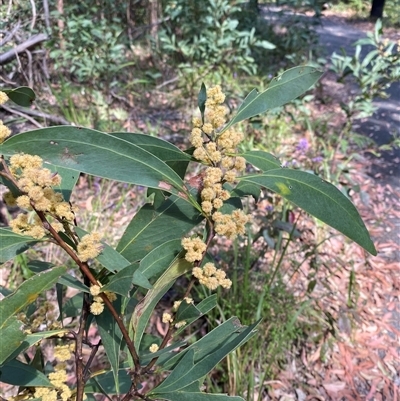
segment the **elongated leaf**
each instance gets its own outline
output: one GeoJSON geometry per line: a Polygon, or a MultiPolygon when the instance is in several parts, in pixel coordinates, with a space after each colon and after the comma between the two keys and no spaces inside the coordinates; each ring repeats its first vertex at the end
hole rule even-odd
{"type": "MultiPolygon", "coordinates": [[[[23,323],[18,320],[15,316],[9,318],[1,328],[0,331],[1,340],[0,341],[0,367],[6,360],[10,359],[16,349],[18,349],[23,343],[25,339],[26,335],[23,331],[23,323]]],[[[1,382],[1,376],[0,379],[1,382]]]]}
{"type": "MultiPolygon", "coordinates": [[[[15,358],[30,347],[40,342],[42,339],[50,337],[59,335],[63,333],[67,333],[69,331],[66,329],[59,329],[55,330],[43,332],[39,332],[31,334],[25,335],[20,329],[19,332],[25,336],[23,341],[18,348],[14,348],[12,354],[7,358],[7,362],[10,360],[15,358]]],[[[2,335],[3,335],[3,330],[1,331],[2,335]]],[[[18,324],[21,326],[21,323],[18,324]]],[[[1,376],[0,379],[1,382],[1,376]]]]}
{"type": "MultiPolygon", "coordinates": [[[[107,394],[114,394],[117,392],[115,380],[114,376],[112,371],[108,371],[103,373],[94,375],[91,378],[87,383],[85,387],[85,393],[102,393],[103,391],[107,394]]],[[[129,390],[132,383],[131,379],[128,373],[127,369],[119,369],[118,374],[119,391],[122,393],[127,393],[129,390]]]]}
{"type": "Polygon", "coordinates": [[[125,231],[117,247],[118,252],[131,263],[142,259],[157,247],[166,242],[175,239],[181,239],[181,237],[204,219],[197,210],[187,202],[174,196],[170,196],[158,209],[149,204],[144,205],[134,217],[125,231]]]}
{"type": "Polygon", "coordinates": [[[40,156],[47,162],[57,167],[61,167],[109,179],[171,191],[173,186],[182,192],[186,191],[181,178],[165,163],[151,153],[136,145],[115,135],[108,134],[89,129],[67,126],[59,126],[40,129],[16,135],[9,138],[0,146],[0,153],[9,156],[13,154],[23,152],[40,156]]]}
{"type": "Polygon", "coordinates": [[[205,103],[206,105],[207,95],[207,91],[204,82],[202,82],[200,90],[198,96],[198,105],[201,115],[202,121],[204,124],[205,103]]]}
{"type": "MultiPolygon", "coordinates": [[[[108,309],[107,307],[100,315],[96,316],[96,322],[97,322],[101,339],[103,345],[113,372],[115,384],[115,391],[118,395],[120,393],[119,376],[120,352],[121,347],[123,339],[122,333],[115,320],[108,309]]],[[[118,311],[121,307],[116,306],[118,311]]]]}
{"type": "Polygon", "coordinates": [[[136,133],[117,132],[110,134],[124,140],[141,148],[149,152],[164,162],[189,161],[193,158],[188,154],[184,152],[174,145],[167,141],[163,139],[156,137],[148,135],[136,133]]]}
{"type": "Polygon", "coordinates": [[[33,245],[39,241],[31,237],[17,234],[12,232],[11,229],[7,228],[0,227],[0,263],[4,263],[9,260],[13,258],[17,255],[23,253],[33,245]]]}
{"type": "Polygon", "coordinates": [[[192,264],[183,259],[178,259],[169,267],[153,286],[153,289],[149,290],[144,298],[139,303],[136,307],[132,316],[131,325],[134,329],[134,344],[137,350],[139,349],[141,340],[145,329],[153,311],[158,302],[171,287],[177,278],[191,270],[192,264]]]}
{"type": "Polygon", "coordinates": [[[247,96],[234,117],[225,127],[223,130],[224,131],[234,124],[249,118],[263,113],[269,110],[283,105],[298,97],[312,87],[323,74],[313,67],[305,66],[301,67],[295,67],[284,72],[280,75],[272,80],[265,92],[258,93],[255,89],[247,96]]]}
{"type": "Polygon", "coordinates": [[[23,282],[17,290],[12,294],[0,301],[0,330],[4,327],[8,320],[24,309],[35,300],[40,293],[46,290],[56,283],[60,276],[66,272],[66,267],[60,266],[52,269],[52,270],[40,273],[23,282]]]}
{"type": "Polygon", "coordinates": [[[71,288],[74,288],[80,291],[84,292],[89,293],[90,291],[89,287],[88,287],[76,278],[69,274],[64,275],[59,278],[58,283],[71,288]]]}
{"type": "Polygon", "coordinates": [[[49,271],[40,273],[25,281],[17,290],[0,301],[0,333],[1,337],[0,346],[0,365],[19,347],[26,336],[21,330],[22,324],[17,320],[15,316],[33,302],[41,292],[51,287],[66,270],[66,267],[57,267],[49,271]]]}
{"type": "Polygon", "coordinates": [[[208,373],[227,355],[250,338],[256,333],[255,329],[260,322],[259,321],[250,326],[242,328],[237,335],[226,342],[220,347],[200,360],[199,362],[195,363],[195,349],[189,349],[168,377],[157,387],[151,391],[151,394],[174,392],[183,388],[201,379],[208,373]]]}
{"type": "Polygon", "coordinates": [[[270,170],[262,174],[245,176],[241,178],[243,181],[257,184],[267,188],[279,194],[322,221],[341,232],[360,245],[370,253],[376,256],[376,251],[368,232],[363,222],[356,209],[349,199],[339,191],[336,187],[324,180],[312,174],[296,170],[285,169],[270,170]]]}
{"type": "Polygon", "coordinates": [[[139,270],[139,266],[138,262],[128,266],[113,276],[110,280],[103,288],[104,291],[109,291],[117,293],[125,297],[128,297],[133,284],[143,288],[149,289],[153,288],[147,279],[139,270]]]}
{"type": "Polygon", "coordinates": [[[16,386],[37,387],[53,387],[53,386],[47,377],[41,372],[37,370],[31,366],[16,360],[13,360],[0,367],[0,381],[6,383],[11,384],[16,386]]]}
{"type": "Polygon", "coordinates": [[[158,276],[165,271],[165,270],[178,255],[182,249],[181,240],[180,238],[164,242],[148,254],[141,260],[139,270],[145,277],[149,279],[158,276]]]}
{"type": "MultiPolygon", "coordinates": [[[[159,363],[165,369],[172,370],[181,359],[187,351],[193,348],[195,352],[195,363],[199,362],[208,355],[214,352],[218,349],[222,347],[224,343],[226,343],[229,338],[236,335],[243,327],[237,317],[232,317],[208,333],[195,343],[189,346],[188,348],[172,357],[167,362],[162,365],[159,363]]],[[[200,303],[197,307],[200,308],[200,303]]]]}
{"type": "Polygon", "coordinates": [[[245,158],[247,162],[251,164],[259,169],[264,172],[274,169],[280,168],[281,164],[277,158],[270,153],[262,151],[256,150],[258,151],[249,151],[240,155],[245,158]]]}

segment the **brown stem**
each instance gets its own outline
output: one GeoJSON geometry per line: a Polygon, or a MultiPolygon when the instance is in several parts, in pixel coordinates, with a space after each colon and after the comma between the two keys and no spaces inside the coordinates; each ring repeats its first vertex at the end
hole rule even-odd
{"type": "MultiPolygon", "coordinates": [[[[91,272],[86,262],[82,262],[75,253],[63,240],[58,233],[48,222],[43,212],[35,210],[38,215],[43,223],[44,227],[49,230],[51,234],[55,239],[60,247],[66,251],[67,253],[74,261],[79,267],[81,271],[88,280],[94,285],[99,285],[96,279],[91,272]]],[[[101,297],[104,303],[110,311],[121,331],[133,359],[136,371],[139,371],[140,365],[139,357],[137,353],[133,343],[125,326],[121,318],[111,302],[104,293],[100,293],[100,297],[101,297]]]]}

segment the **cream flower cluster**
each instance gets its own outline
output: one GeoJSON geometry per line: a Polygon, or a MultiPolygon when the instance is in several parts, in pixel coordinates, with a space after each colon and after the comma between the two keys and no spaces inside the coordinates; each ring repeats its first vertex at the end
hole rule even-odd
{"type": "MultiPolygon", "coordinates": [[[[102,285],[100,284],[98,285],[92,285],[90,288],[90,292],[93,297],[93,302],[90,306],[90,310],[93,315],[100,315],[104,310],[104,302],[101,296],[98,295],[102,292],[103,292],[101,289],[102,285]]],[[[104,293],[111,302],[115,301],[117,298],[115,293],[108,291],[104,291],[104,293]]],[[[82,240],[86,237],[85,235],[82,240]]],[[[91,235],[93,234],[88,234],[91,235]]]]}
{"type": "Polygon", "coordinates": [[[193,275],[199,280],[200,284],[205,286],[211,290],[215,290],[220,286],[224,288],[229,289],[232,284],[231,280],[226,278],[226,273],[222,270],[216,268],[214,264],[209,262],[204,265],[203,268],[197,267],[193,268],[193,275]]]}
{"type": "MultiPolygon", "coordinates": [[[[219,210],[230,197],[229,191],[224,188],[224,183],[234,183],[238,174],[246,169],[245,158],[236,155],[236,148],[243,139],[243,135],[231,129],[227,129],[221,133],[218,132],[226,121],[226,109],[223,104],[225,97],[221,90],[219,85],[207,90],[207,97],[204,123],[200,118],[193,118],[194,127],[190,136],[191,143],[195,148],[193,155],[196,159],[209,166],[205,170],[200,188],[201,206],[203,213],[214,222],[215,233],[234,239],[237,235],[245,233],[245,224],[249,221],[249,217],[240,210],[235,210],[230,214],[223,214],[219,210]]],[[[192,274],[198,279],[200,283],[213,290],[220,286],[230,289],[231,281],[225,278],[225,272],[219,270],[211,263],[207,263],[203,268],[195,266],[192,274]]],[[[201,261],[206,250],[206,246],[200,238],[183,238],[182,245],[186,252],[186,261],[193,262],[201,261]]]]}
{"type": "MultiPolygon", "coordinates": [[[[7,127],[4,124],[2,120],[0,120],[0,143],[2,143],[7,137],[11,135],[11,130],[7,127]]],[[[6,93],[1,91],[0,92],[0,105],[4,104],[9,99],[6,93]]]]}
{"type": "Polygon", "coordinates": [[[189,304],[193,304],[193,299],[189,297],[184,297],[183,300],[175,301],[172,309],[173,313],[165,312],[163,313],[162,318],[162,322],[166,324],[174,324],[174,327],[178,329],[181,327],[185,326],[187,322],[186,321],[182,321],[176,322],[175,320],[174,313],[176,313],[179,308],[179,307],[184,300],[188,305],[189,304]]]}
{"type": "Polygon", "coordinates": [[[71,399],[72,393],[70,389],[66,383],[67,381],[66,361],[71,358],[71,354],[74,349],[75,344],[55,346],[54,351],[54,355],[58,362],[54,367],[55,371],[50,373],[49,373],[48,377],[50,381],[54,388],[44,387],[36,387],[34,394],[35,398],[39,398],[43,401],[55,401],[61,398],[61,400],[66,401],[71,399]]]}
{"type": "MultiPolygon", "coordinates": [[[[25,194],[15,198],[11,192],[5,193],[3,197],[7,205],[12,206],[16,205],[23,209],[30,211],[33,205],[36,210],[48,213],[55,218],[52,224],[53,228],[57,231],[64,231],[61,221],[72,222],[74,219],[74,212],[69,203],[64,201],[61,193],[55,191],[52,187],[61,184],[61,177],[57,174],[52,173],[50,170],[42,167],[44,161],[38,156],[34,156],[26,154],[15,154],[10,159],[10,171],[16,179],[18,187],[25,194]]],[[[10,221],[10,226],[15,233],[28,235],[38,239],[42,238],[46,233],[40,219],[36,216],[30,219],[26,214],[19,214],[16,219],[10,221]]]]}
{"type": "Polygon", "coordinates": [[[158,351],[159,350],[159,346],[155,343],[154,343],[149,347],[149,351],[152,353],[154,353],[158,351]]]}
{"type": "MultiPolygon", "coordinates": [[[[203,268],[199,267],[193,267],[192,273],[199,281],[203,285],[212,290],[214,290],[221,286],[228,289],[231,285],[231,280],[224,278],[226,277],[226,273],[220,269],[217,269],[213,263],[206,263],[203,268]]],[[[197,237],[193,238],[183,238],[182,243],[183,248],[187,251],[185,257],[186,261],[192,262],[201,261],[203,257],[203,254],[206,250],[207,246],[200,238],[197,237]]],[[[166,316],[164,322],[164,313],[162,322],[167,323],[168,319],[166,316]]],[[[226,217],[231,215],[222,215],[226,217]]],[[[177,303],[177,308],[180,306],[177,303]]]]}
{"type": "Polygon", "coordinates": [[[78,256],[81,261],[85,262],[89,260],[89,259],[93,259],[97,257],[101,253],[103,246],[100,241],[102,236],[97,232],[93,232],[82,237],[80,242],[77,247],[78,256]]]}

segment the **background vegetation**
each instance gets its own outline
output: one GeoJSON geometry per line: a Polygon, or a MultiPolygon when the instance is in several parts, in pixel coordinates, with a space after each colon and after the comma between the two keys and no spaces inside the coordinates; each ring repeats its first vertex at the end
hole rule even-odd
{"type": "MultiPolygon", "coordinates": [[[[334,125],[330,124],[331,114],[315,114],[315,105],[331,102],[322,85],[289,105],[275,109],[266,116],[252,118],[240,128],[247,137],[240,151],[261,150],[273,152],[286,165],[311,171],[340,186],[344,193],[361,192],[351,179],[351,163],[364,148],[378,155],[381,150],[369,139],[354,133],[354,126],[358,118],[373,114],[372,100],[384,95],[388,86],[400,77],[399,52],[396,43],[382,40],[380,24],[359,47],[355,54],[338,54],[326,60],[315,29],[320,23],[324,2],[316,0],[284,0],[272,4],[226,0],[189,1],[183,0],[120,0],[29,2],[20,0],[0,6],[0,14],[5,16],[0,30],[5,33],[0,58],[3,88],[28,84],[39,95],[32,113],[16,109],[7,114],[6,122],[17,129],[31,125],[47,126],[67,123],[110,132],[117,131],[143,132],[169,140],[178,145],[186,144],[201,82],[221,85],[227,94],[228,106],[234,109],[254,86],[263,91],[276,73],[299,64],[310,64],[325,69],[339,86],[351,79],[357,89],[349,99],[337,105],[339,117],[334,125]],[[43,34],[36,46],[27,48],[8,60],[1,58],[7,51],[43,34]]],[[[257,208],[250,200],[246,207],[257,221],[245,238],[234,240],[233,251],[225,243],[215,243],[212,250],[222,265],[231,266],[233,289],[224,294],[218,308],[203,324],[210,328],[234,315],[247,325],[263,317],[259,334],[219,365],[208,384],[210,390],[239,394],[248,400],[267,400],[268,386],[302,347],[318,347],[320,360],[328,359],[338,337],[339,315],[326,310],[318,300],[322,286],[329,294],[332,290],[330,280],[340,270],[349,268],[344,324],[350,327],[354,322],[350,315],[357,302],[357,287],[351,267],[328,262],[325,249],[334,248],[335,235],[278,196],[264,190],[257,208]]],[[[109,236],[108,241],[115,244],[120,237],[125,214],[134,214],[146,195],[141,188],[112,183],[104,180],[81,177],[76,201],[85,206],[85,230],[99,229],[109,236]]],[[[23,255],[5,266],[12,272],[5,278],[3,294],[31,276],[31,269],[23,255]]],[[[328,5],[334,9],[350,11],[360,18],[368,16],[370,2],[351,0],[328,5]]],[[[384,27],[399,26],[396,0],[390,0],[385,7],[384,27]]],[[[211,295],[199,287],[199,300],[211,295]]],[[[54,250],[56,258],[63,262],[63,257],[54,250]]]]}

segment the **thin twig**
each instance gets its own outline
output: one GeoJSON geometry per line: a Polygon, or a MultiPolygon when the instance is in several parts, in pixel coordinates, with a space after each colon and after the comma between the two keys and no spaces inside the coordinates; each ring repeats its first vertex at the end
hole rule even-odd
{"type": "Polygon", "coordinates": [[[32,18],[31,25],[30,29],[33,30],[36,22],[36,18],[37,14],[36,9],[36,5],[34,1],[35,0],[30,0],[31,5],[32,9],[32,18]]]}
{"type": "Polygon", "coordinates": [[[45,25],[48,33],[49,33],[51,29],[50,22],[49,11],[49,7],[48,0],[43,0],[44,17],[45,21],[45,25]]]}
{"type": "Polygon", "coordinates": [[[24,118],[29,121],[34,125],[39,128],[43,128],[43,126],[31,117],[27,115],[27,114],[12,108],[10,108],[4,105],[1,106],[1,107],[8,112],[12,114],[18,115],[24,118]]]}
{"type": "Polygon", "coordinates": [[[21,113],[23,109],[24,118],[25,117],[26,119],[25,115],[29,115],[47,120],[57,124],[66,125],[71,125],[69,121],[68,121],[62,117],[57,116],[42,112],[37,110],[31,109],[24,109],[17,107],[11,107],[3,105],[0,107],[2,107],[7,111],[11,113],[16,114],[21,113]]]}
{"type": "Polygon", "coordinates": [[[83,372],[83,376],[84,382],[86,382],[90,376],[90,370],[89,370],[95,356],[99,348],[102,343],[101,338],[98,343],[95,345],[90,346],[92,347],[91,353],[86,364],[85,368],[83,372]]]}
{"type": "Polygon", "coordinates": [[[18,21],[14,28],[4,37],[5,38],[0,41],[0,48],[2,48],[5,44],[11,40],[20,27],[21,24],[20,21],[18,21]]]}
{"type": "Polygon", "coordinates": [[[28,62],[28,85],[29,87],[33,87],[33,69],[32,56],[31,52],[27,49],[25,51],[26,56],[27,54],[28,62]]]}

